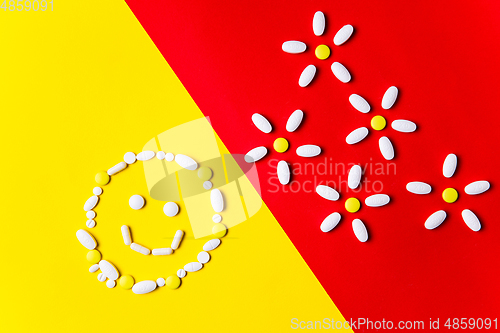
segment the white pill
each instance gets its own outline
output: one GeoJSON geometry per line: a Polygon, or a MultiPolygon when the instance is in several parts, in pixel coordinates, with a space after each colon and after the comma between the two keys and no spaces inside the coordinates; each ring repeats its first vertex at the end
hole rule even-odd
{"type": "Polygon", "coordinates": [[[445,159],[444,163],[443,164],[443,175],[447,178],[448,178],[452,177],[456,169],[457,163],[457,156],[454,154],[449,154],[445,159]]]}
{"type": "Polygon", "coordinates": [[[209,262],[210,260],[210,254],[208,252],[202,251],[197,255],[197,259],[200,263],[205,264],[209,262]]]}
{"type": "Polygon", "coordinates": [[[155,157],[155,152],[153,151],[143,151],[138,154],[137,155],[137,160],[142,161],[147,161],[155,157]]]}
{"type": "Polygon", "coordinates": [[[206,190],[208,190],[212,188],[213,186],[212,182],[210,181],[205,181],[203,184],[203,188],[206,190]]]}
{"type": "Polygon", "coordinates": [[[334,201],[338,200],[340,196],[338,192],[334,189],[328,186],[322,185],[318,185],[316,188],[316,192],[322,197],[328,200],[334,201]]]}
{"type": "Polygon", "coordinates": [[[268,152],[266,147],[262,146],[258,147],[257,147],[251,150],[246,154],[244,158],[247,163],[252,163],[257,161],[263,158],[267,153],[268,152]]]}
{"type": "Polygon", "coordinates": [[[83,210],[84,209],[85,211],[89,211],[93,209],[97,204],[99,200],[99,197],[95,195],[91,197],[85,202],[83,210]]]}
{"type": "Polygon", "coordinates": [[[174,250],[176,250],[179,246],[184,235],[184,232],[181,230],[177,230],[174,236],[173,240],[171,244],[171,248],[174,250]]]}
{"type": "Polygon", "coordinates": [[[105,276],[111,280],[117,280],[120,275],[118,271],[114,265],[108,261],[102,259],[99,263],[99,267],[105,276]]]}
{"type": "Polygon", "coordinates": [[[185,155],[179,154],[178,153],[175,157],[175,162],[180,166],[185,169],[190,170],[192,171],[197,169],[198,165],[196,161],[190,157],[185,155]]]}
{"type": "Polygon", "coordinates": [[[333,40],[335,45],[339,46],[346,42],[351,36],[353,32],[354,29],[352,25],[345,25],[337,32],[333,40]]]}
{"type": "Polygon", "coordinates": [[[212,218],[213,222],[216,223],[220,223],[222,220],[222,216],[218,214],[214,214],[212,218]]]}
{"type": "Polygon", "coordinates": [[[221,243],[220,239],[212,239],[210,240],[204,244],[203,249],[205,251],[210,251],[216,249],[221,243]]]}
{"type": "Polygon", "coordinates": [[[335,62],[331,65],[331,69],[333,73],[337,79],[344,83],[348,83],[351,79],[351,75],[350,73],[345,66],[338,62],[335,62]]]}
{"type": "Polygon", "coordinates": [[[471,195],[475,195],[483,193],[489,189],[491,184],[487,181],[475,181],[475,182],[468,184],[465,188],[465,193],[471,195]]]}
{"type": "Polygon", "coordinates": [[[115,287],[116,285],[116,281],[112,280],[108,280],[106,283],[106,286],[111,289],[115,287]]]}
{"type": "Polygon", "coordinates": [[[87,212],[86,215],[87,219],[94,219],[96,217],[96,213],[92,210],[91,210],[87,212]]]}
{"type": "Polygon", "coordinates": [[[416,194],[426,194],[430,193],[432,189],[430,185],[426,183],[417,181],[413,182],[409,182],[406,186],[406,189],[410,192],[416,194]]]}
{"type": "Polygon", "coordinates": [[[136,157],[135,153],[131,152],[126,152],[124,156],[124,161],[128,164],[132,164],[136,162],[136,157]]]}
{"type": "Polygon", "coordinates": [[[94,220],[90,219],[86,221],[86,226],[89,228],[94,228],[96,226],[96,222],[94,220]]]}
{"type": "Polygon", "coordinates": [[[390,202],[390,198],[388,195],[384,194],[376,194],[370,196],[365,199],[365,204],[370,207],[380,207],[385,205],[389,203],[390,202]]]}
{"type": "Polygon", "coordinates": [[[371,108],[369,104],[364,98],[359,95],[355,94],[351,94],[349,98],[349,100],[352,106],[357,110],[363,113],[368,113],[371,109],[371,108]]]}
{"type": "Polygon", "coordinates": [[[106,277],[103,273],[99,273],[97,277],[98,281],[102,282],[106,281],[107,278],[106,277]]]}
{"type": "Polygon", "coordinates": [[[446,218],[447,215],[445,211],[441,210],[434,213],[426,220],[425,224],[425,228],[430,229],[428,230],[434,229],[440,225],[446,218]]]}
{"type": "Polygon", "coordinates": [[[111,176],[118,173],[123,170],[127,167],[127,163],[125,162],[121,162],[107,170],[107,173],[110,177],[111,176]]]}
{"type": "Polygon", "coordinates": [[[165,286],[165,279],[163,278],[158,278],[156,281],[156,285],[157,283],[158,287],[162,287],[165,286]]]}
{"type": "Polygon", "coordinates": [[[285,161],[280,161],[277,165],[277,173],[279,181],[282,185],[285,185],[289,183],[290,179],[290,170],[287,162],[285,161]]]}
{"type": "Polygon", "coordinates": [[[286,126],[286,130],[289,132],[294,132],[300,125],[303,119],[303,115],[304,115],[303,111],[299,110],[295,110],[290,116],[287,121],[286,126]]]}
{"type": "Polygon", "coordinates": [[[144,255],[148,255],[152,252],[151,251],[150,249],[143,246],[139,244],[135,243],[131,243],[130,248],[135,251],[144,255]]]}
{"type": "Polygon", "coordinates": [[[346,138],[346,142],[349,144],[355,144],[361,141],[367,136],[369,132],[368,128],[364,127],[363,127],[356,129],[349,134],[346,138]]]}
{"type": "Polygon", "coordinates": [[[179,210],[179,206],[174,202],[168,202],[164,205],[163,210],[164,214],[170,217],[176,216],[178,214],[179,210]]]}
{"type": "Polygon", "coordinates": [[[267,134],[268,132],[269,134],[272,130],[272,127],[269,121],[263,116],[257,113],[254,113],[252,116],[252,121],[257,128],[261,131],[267,134]]]}
{"type": "Polygon", "coordinates": [[[466,209],[462,211],[462,217],[467,226],[472,230],[476,232],[480,230],[481,228],[481,224],[479,220],[475,214],[470,210],[466,209]]]}
{"type": "Polygon", "coordinates": [[[381,105],[383,109],[389,109],[392,107],[396,100],[398,95],[398,91],[397,87],[393,86],[390,86],[384,94],[381,105]]]}
{"type": "Polygon", "coordinates": [[[218,213],[223,211],[224,207],[224,201],[223,196],[220,190],[218,189],[213,189],[211,192],[210,196],[211,204],[214,210],[214,211],[218,213]]]}
{"type": "Polygon", "coordinates": [[[298,41],[287,41],[282,44],[282,50],[285,52],[293,54],[297,54],[301,53],[305,51],[307,47],[305,43],[298,41]]]}
{"type": "Polygon", "coordinates": [[[174,154],[173,154],[169,152],[170,153],[166,153],[165,158],[165,160],[170,162],[174,160],[174,154]]]}
{"type": "Polygon", "coordinates": [[[134,195],[130,197],[129,201],[129,205],[132,209],[137,210],[142,209],[145,203],[145,202],[144,198],[140,195],[134,195]]]}
{"type": "Polygon", "coordinates": [[[297,155],[303,157],[313,157],[317,156],[321,153],[321,149],[319,146],[315,145],[301,145],[303,146],[299,146],[296,150],[297,155]]]}
{"type": "Polygon", "coordinates": [[[95,265],[90,266],[89,271],[91,273],[93,273],[97,271],[98,269],[99,271],[99,265],[97,264],[93,264],[95,265]]]}
{"type": "Polygon", "coordinates": [[[197,262],[193,262],[189,263],[184,266],[184,270],[188,272],[195,272],[201,269],[204,266],[201,263],[197,262]]]}
{"type": "Polygon", "coordinates": [[[348,176],[348,184],[349,188],[354,189],[358,187],[359,186],[362,174],[362,170],[360,166],[358,165],[354,165],[350,170],[348,176]]]}
{"type": "Polygon", "coordinates": [[[320,228],[322,232],[328,232],[335,228],[337,226],[341,219],[341,215],[339,213],[335,212],[326,217],[321,224],[320,228]]]}
{"type": "Polygon", "coordinates": [[[359,219],[354,219],[352,222],[352,228],[355,235],[360,242],[366,242],[368,239],[368,233],[366,228],[363,222],[359,219]]]}
{"type": "Polygon", "coordinates": [[[170,248],[157,248],[152,250],[152,255],[156,256],[167,255],[171,255],[173,252],[174,251],[170,248]]]}
{"type": "Polygon", "coordinates": [[[413,132],[417,129],[417,125],[411,121],[405,120],[399,119],[401,120],[395,120],[391,123],[391,127],[395,130],[401,132],[408,133],[413,132]]]}
{"type": "Polygon", "coordinates": [[[180,278],[184,278],[186,275],[187,274],[185,270],[183,269],[179,269],[177,272],[177,276],[180,278]]]}
{"type": "Polygon", "coordinates": [[[393,146],[391,142],[387,137],[384,136],[379,139],[379,147],[381,152],[383,156],[386,160],[392,160],[394,157],[394,150],[393,146]]]}
{"type": "Polygon", "coordinates": [[[124,244],[128,246],[132,244],[132,240],[129,227],[126,225],[122,225],[121,230],[122,235],[124,243],[124,244]]]}
{"type": "Polygon", "coordinates": [[[309,65],[304,69],[299,78],[299,82],[298,82],[300,87],[305,87],[309,85],[313,79],[316,73],[316,68],[313,64],[309,65]]]}
{"type": "Polygon", "coordinates": [[[313,31],[316,36],[321,36],[323,33],[325,29],[325,17],[323,13],[324,12],[318,11],[314,14],[313,21],[313,31]]]}
{"type": "Polygon", "coordinates": [[[166,154],[164,153],[166,152],[160,151],[156,153],[156,157],[160,160],[166,159],[165,158],[166,154]]]}
{"type": "Polygon", "coordinates": [[[92,235],[88,232],[82,229],[81,229],[76,232],[76,236],[80,243],[86,248],[90,250],[94,250],[97,245],[96,241],[92,235]]]}
{"type": "Polygon", "coordinates": [[[155,290],[157,286],[155,281],[147,280],[143,281],[141,281],[135,284],[132,288],[132,292],[136,294],[145,294],[151,292],[155,290]]]}
{"type": "Polygon", "coordinates": [[[102,194],[103,192],[103,191],[101,187],[94,187],[93,190],[93,194],[98,196],[102,194]]]}

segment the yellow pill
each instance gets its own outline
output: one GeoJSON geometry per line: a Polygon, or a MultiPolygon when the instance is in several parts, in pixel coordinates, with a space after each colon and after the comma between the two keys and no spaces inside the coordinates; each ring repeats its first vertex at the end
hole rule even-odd
{"type": "Polygon", "coordinates": [[[448,188],[444,190],[442,194],[443,200],[448,203],[452,203],[456,201],[458,198],[458,192],[453,188],[448,188]]]}
{"type": "Polygon", "coordinates": [[[129,275],[125,275],[121,276],[118,282],[119,285],[124,289],[130,289],[134,285],[135,281],[133,277],[129,275]]]}
{"type": "Polygon", "coordinates": [[[224,224],[220,223],[216,223],[212,229],[212,231],[213,235],[217,238],[221,238],[225,236],[227,232],[227,228],[224,224]]]}
{"type": "Polygon", "coordinates": [[[330,49],[328,46],[324,45],[320,45],[316,47],[315,53],[316,57],[321,60],[323,60],[327,59],[330,55],[330,49]]]}
{"type": "Polygon", "coordinates": [[[348,212],[353,213],[357,212],[360,208],[360,201],[356,198],[348,198],[345,203],[345,207],[348,212]]]}
{"type": "Polygon", "coordinates": [[[92,264],[98,264],[101,259],[101,254],[97,249],[96,251],[95,249],[88,252],[86,257],[88,261],[92,264]]]}
{"type": "Polygon", "coordinates": [[[210,180],[212,177],[213,173],[211,169],[207,167],[200,167],[198,171],[198,176],[201,180],[206,181],[210,180]]]}
{"type": "Polygon", "coordinates": [[[386,121],[384,117],[379,115],[375,116],[371,119],[371,125],[374,130],[380,130],[384,129],[386,125],[386,121]]]}
{"type": "Polygon", "coordinates": [[[100,171],[100,172],[96,174],[95,179],[96,183],[102,186],[103,186],[109,183],[110,180],[110,176],[104,171],[100,171]]]}
{"type": "Polygon", "coordinates": [[[289,145],[288,141],[284,138],[277,138],[274,142],[273,146],[276,151],[280,153],[286,152],[289,146],[289,145]]]}
{"type": "Polygon", "coordinates": [[[176,289],[180,286],[181,282],[180,278],[178,276],[174,275],[172,275],[167,278],[165,282],[165,285],[171,289],[176,289]]]}

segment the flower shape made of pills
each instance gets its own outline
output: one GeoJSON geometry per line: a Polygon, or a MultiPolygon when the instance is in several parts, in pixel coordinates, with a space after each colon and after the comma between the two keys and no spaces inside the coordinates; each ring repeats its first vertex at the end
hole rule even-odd
{"type": "MultiPolygon", "coordinates": [[[[299,87],[307,87],[312,81],[316,74],[316,66],[310,63],[302,72],[299,79],[299,87]]],[[[334,44],[337,46],[344,44],[351,36],[354,30],[353,25],[345,25],[337,32],[333,40],[334,44]]],[[[282,50],[287,53],[296,54],[304,52],[307,48],[306,44],[300,41],[291,40],[283,43],[282,50]]],[[[338,62],[335,62],[330,66],[333,73],[341,82],[346,83],[351,80],[351,76],[349,72],[345,67],[345,66],[338,62]]],[[[313,20],[313,31],[316,36],[322,36],[325,29],[325,24],[326,22],[324,14],[320,11],[315,13],[313,20]]],[[[316,46],[315,53],[316,57],[320,60],[327,60],[331,52],[329,47],[324,44],[316,46]]]]}
{"type": "MultiPolygon", "coordinates": [[[[490,187],[490,182],[483,180],[473,182],[467,185],[464,190],[467,195],[477,195],[486,192],[490,187]]],[[[464,209],[462,212],[462,217],[467,226],[472,230],[478,232],[481,228],[481,223],[475,214],[470,209],[464,209]]],[[[447,216],[447,213],[443,210],[439,210],[431,215],[425,222],[425,227],[430,230],[436,228],[443,223],[447,216]]],[[[449,154],[445,159],[443,166],[443,175],[447,178],[451,178],[455,172],[457,164],[457,156],[454,154],[449,154]]],[[[432,187],[426,183],[418,181],[407,183],[406,187],[409,192],[422,195],[428,194],[432,191],[432,187]]],[[[443,200],[448,203],[453,203],[458,200],[458,191],[453,188],[446,188],[442,193],[443,200]]]]}

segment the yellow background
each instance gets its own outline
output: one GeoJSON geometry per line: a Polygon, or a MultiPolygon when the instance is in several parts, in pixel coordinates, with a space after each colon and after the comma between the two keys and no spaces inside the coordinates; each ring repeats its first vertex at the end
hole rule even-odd
{"type": "MultiPolygon", "coordinates": [[[[146,295],[137,295],[119,288],[109,289],[89,272],[85,257],[87,250],[80,245],[75,236],[76,229],[85,228],[84,202],[92,193],[94,174],[119,162],[127,151],[139,152],[149,139],[169,128],[203,116],[127,6],[123,1],[55,1],[53,12],[0,12],[0,77],[2,161],[1,209],[2,213],[1,245],[2,255],[0,330],[4,332],[77,332],[82,331],[198,332],[250,332],[254,331],[277,332],[290,330],[290,319],[310,320],[342,317],[265,205],[252,219],[231,229],[220,248],[213,251],[212,260],[198,273],[188,273],[180,289],[174,291],[163,288],[146,295]]],[[[119,229],[122,224],[131,224],[134,238],[151,247],[166,246],[177,229],[189,230],[185,210],[175,220],[167,220],[161,209],[161,203],[149,199],[142,166],[139,162],[117,176],[105,188],[97,211],[95,234],[105,258],[111,258],[121,272],[131,274],[138,280],[166,277],[196,257],[206,239],[194,240],[188,232],[180,250],[175,255],[161,258],[137,254],[123,245],[119,229]],[[147,205],[141,212],[128,208],[128,196],[138,193],[146,197],[147,205]]]]}

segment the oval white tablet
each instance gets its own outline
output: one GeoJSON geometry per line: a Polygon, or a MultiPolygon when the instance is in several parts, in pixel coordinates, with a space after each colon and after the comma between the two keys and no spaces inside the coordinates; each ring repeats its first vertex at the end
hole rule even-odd
{"type": "Polygon", "coordinates": [[[331,66],[331,69],[336,78],[340,81],[344,83],[348,83],[351,79],[351,75],[350,73],[345,66],[338,62],[334,62],[331,66]]]}
{"type": "Polygon", "coordinates": [[[216,249],[221,243],[220,239],[211,239],[203,245],[203,250],[206,251],[210,251],[216,249]]]}
{"type": "Polygon", "coordinates": [[[248,163],[252,163],[257,161],[263,158],[267,153],[268,152],[266,147],[262,146],[258,147],[257,147],[251,150],[245,155],[244,160],[248,163]]]}
{"type": "Polygon", "coordinates": [[[352,228],[355,235],[360,242],[366,242],[368,239],[368,233],[366,228],[363,222],[359,219],[354,219],[352,222],[352,228]]]}
{"type": "Polygon", "coordinates": [[[407,133],[414,132],[417,128],[416,124],[410,121],[401,119],[399,120],[395,120],[391,123],[391,127],[395,130],[401,132],[407,133]]]}
{"type": "Polygon", "coordinates": [[[156,281],[156,283],[158,287],[162,287],[165,286],[165,282],[166,282],[164,278],[158,278],[156,281]]]}
{"type": "Polygon", "coordinates": [[[122,236],[124,243],[124,244],[128,246],[132,244],[132,240],[129,227],[126,225],[122,225],[121,230],[122,236]]]}
{"type": "Polygon", "coordinates": [[[222,216],[218,214],[214,214],[212,218],[213,222],[216,223],[220,223],[222,220],[222,216]]]}
{"type": "Polygon", "coordinates": [[[325,29],[325,17],[323,13],[324,12],[318,11],[314,14],[313,21],[313,31],[316,36],[321,36],[323,33],[325,29]]]}
{"type": "Polygon", "coordinates": [[[445,159],[444,163],[443,164],[443,175],[447,178],[448,178],[452,177],[456,169],[457,163],[457,156],[454,154],[449,154],[445,159]]]}
{"type": "Polygon", "coordinates": [[[95,271],[99,270],[99,265],[97,264],[92,265],[89,269],[89,272],[92,273],[97,272],[95,271]]]}
{"type": "Polygon", "coordinates": [[[313,64],[309,65],[304,69],[299,78],[299,86],[301,87],[305,87],[309,85],[313,79],[316,73],[316,68],[313,64]]]}
{"type": "Polygon", "coordinates": [[[379,147],[381,152],[383,156],[386,160],[392,160],[394,157],[394,150],[393,146],[391,142],[388,138],[384,136],[379,139],[379,147]]]}
{"type": "Polygon", "coordinates": [[[151,251],[150,249],[143,246],[139,244],[135,243],[131,243],[130,248],[135,251],[144,255],[148,255],[152,252],[151,251]]]}
{"type": "Polygon", "coordinates": [[[110,176],[111,176],[118,173],[123,170],[127,167],[127,163],[125,162],[121,162],[111,168],[107,170],[107,174],[110,176]]]}
{"type": "Polygon", "coordinates": [[[89,211],[93,209],[97,204],[99,200],[99,197],[95,195],[91,197],[85,202],[83,210],[84,209],[85,211],[89,211]]]}
{"type": "Polygon", "coordinates": [[[155,156],[155,152],[153,151],[143,151],[136,155],[137,160],[142,161],[146,161],[151,159],[155,156]]]}
{"type": "Polygon", "coordinates": [[[354,29],[352,25],[345,25],[337,32],[333,40],[335,45],[339,46],[346,42],[351,36],[353,32],[354,29]]]}
{"type": "Polygon", "coordinates": [[[289,132],[293,132],[298,128],[302,121],[304,113],[300,110],[298,109],[293,112],[288,119],[286,125],[286,130],[289,132]]]}
{"type": "Polygon", "coordinates": [[[282,50],[285,52],[293,54],[297,54],[301,53],[305,51],[307,47],[305,43],[298,41],[287,41],[282,44],[282,50]]]}
{"type": "Polygon", "coordinates": [[[192,171],[197,169],[198,165],[196,161],[190,157],[182,154],[177,154],[175,157],[175,162],[180,166],[185,169],[190,170],[192,171]]]}
{"type": "Polygon", "coordinates": [[[466,209],[462,211],[462,217],[467,226],[472,230],[476,232],[480,230],[481,228],[481,224],[479,220],[475,214],[470,210],[466,209]]]}
{"type": "Polygon", "coordinates": [[[200,263],[205,264],[209,262],[210,260],[210,254],[204,251],[203,251],[198,254],[197,259],[200,263]]]}
{"type": "Polygon", "coordinates": [[[349,101],[354,108],[359,111],[363,113],[368,113],[371,109],[370,105],[368,103],[364,98],[359,95],[355,94],[351,94],[349,98],[349,101]]]}
{"type": "Polygon", "coordinates": [[[156,157],[160,160],[166,159],[165,158],[166,154],[164,153],[166,152],[160,151],[156,153],[156,157]]]}
{"type": "Polygon", "coordinates": [[[430,193],[432,189],[430,185],[426,183],[417,181],[413,182],[409,182],[406,186],[406,189],[410,192],[416,194],[426,194],[430,193]]]}
{"type": "Polygon", "coordinates": [[[370,207],[380,207],[385,205],[389,203],[390,202],[390,198],[388,195],[384,194],[376,194],[370,196],[365,199],[365,204],[370,207]]]}
{"type": "Polygon", "coordinates": [[[465,188],[465,193],[471,195],[475,195],[480,194],[486,191],[490,188],[490,183],[487,181],[477,181],[467,185],[465,188]]]}
{"type": "Polygon", "coordinates": [[[177,272],[177,276],[180,278],[184,278],[186,275],[186,271],[183,269],[179,269],[177,272]]]}
{"type": "Polygon", "coordinates": [[[120,275],[118,271],[115,266],[111,263],[105,260],[101,260],[99,263],[99,267],[100,269],[107,278],[111,280],[117,280],[120,275]]]}
{"type": "Polygon", "coordinates": [[[98,196],[102,194],[103,192],[103,191],[101,187],[94,187],[93,190],[93,194],[98,196]]]}
{"type": "Polygon", "coordinates": [[[140,195],[134,195],[130,197],[129,201],[129,205],[132,209],[137,210],[142,209],[145,203],[145,202],[144,198],[140,195]]]}
{"type": "Polygon", "coordinates": [[[339,213],[335,212],[326,217],[321,224],[320,228],[322,232],[326,232],[325,233],[330,231],[337,226],[341,219],[341,215],[339,213]]]}
{"type": "Polygon", "coordinates": [[[303,146],[299,146],[296,150],[297,155],[303,157],[313,157],[317,156],[321,153],[321,149],[319,146],[315,145],[301,145],[303,146]]]}
{"type": "Polygon", "coordinates": [[[272,130],[272,127],[269,121],[265,117],[258,113],[254,113],[252,116],[252,121],[257,128],[261,131],[267,134],[268,132],[269,134],[272,130]]]}
{"type": "Polygon", "coordinates": [[[90,250],[94,250],[97,245],[96,241],[92,235],[88,232],[82,229],[81,229],[76,232],[76,236],[80,243],[86,248],[90,250]]]}
{"type": "Polygon", "coordinates": [[[92,210],[91,210],[87,212],[86,215],[87,219],[94,219],[96,217],[96,213],[92,210]]]}
{"type": "Polygon", "coordinates": [[[157,248],[152,250],[152,255],[156,256],[165,255],[171,255],[173,252],[172,248],[157,248]]]}
{"type": "Polygon", "coordinates": [[[361,141],[367,136],[369,132],[368,128],[364,127],[363,127],[356,129],[349,134],[346,138],[346,142],[349,144],[355,144],[361,141]]]}
{"type": "Polygon", "coordinates": [[[86,221],[86,226],[89,228],[94,228],[96,226],[96,222],[94,220],[90,219],[86,221]]]}
{"type": "Polygon", "coordinates": [[[218,189],[213,189],[210,194],[210,196],[211,204],[215,212],[219,213],[223,211],[224,207],[224,201],[223,196],[220,190],[218,189]]]}
{"type": "Polygon", "coordinates": [[[174,154],[169,152],[170,153],[166,153],[165,158],[166,161],[170,162],[174,160],[174,154]]]}
{"type": "Polygon", "coordinates": [[[390,86],[384,94],[381,105],[383,109],[389,109],[392,107],[396,100],[398,95],[398,91],[397,87],[393,86],[390,86]]]}
{"type": "Polygon", "coordinates": [[[108,280],[106,283],[106,286],[111,289],[115,287],[116,285],[116,281],[112,280],[108,280]]]}
{"type": "Polygon", "coordinates": [[[334,201],[338,200],[340,196],[338,192],[334,189],[328,186],[322,185],[318,185],[316,188],[316,192],[322,197],[328,200],[334,201]]]}
{"type": "Polygon", "coordinates": [[[187,272],[195,272],[201,269],[204,266],[201,263],[197,262],[193,262],[189,263],[184,266],[184,270],[187,272]]]}
{"type": "Polygon", "coordinates": [[[179,246],[184,235],[184,232],[181,230],[177,230],[174,236],[173,240],[171,244],[171,249],[175,250],[178,249],[179,246]]]}
{"type": "Polygon", "coordinates": [[[98,281],[102,282],[106,281],[107,278],[106,277],[103,273],[99,273],[97,277],[98,281]]]}
{"type": "Polygon", "coordinates": [[[174,202],[168,202],[164,205],[163,210],[164,214],[170,217],[173,217],[177,215],[179,211],[179,206],[174,202]]]}
{"type": "Polygon", "coordinates": [[[285,185],[289,183],[290,179],[290,170],[287,162],[282,160],[277,165],[277,173],[279,181],[282,185],[285,185]]]}
{"type": "Polygon", "coordinates": [[[212,188],[213,186],[212,182],[210,181],[205,181],[203,184],[203,188],[206,190],[208,190],[212,188]]]}
{"type": "Polygon", "coordinates": [[[128,164],[132,164],[136,162],[136,157],[135,153],[131,152],[126,152],[124,156],[124,161],[128,164]]]}
{"type": "Polygon", "coordinates": [[[133,285],[132,290],[133,293],[138,294],[145,294],[151,292],[155,290],[157,286],[155,281],[147,280],[143,281],[141,281],[133,285]]]}
{"type": "Polygon", "coordinates": [[[440,225],[446,218],[447,215],[445,211],[441,210],[434,213],[426,220],[425,224],[425,228],[430,229],[428,230],[434,229],[440,225]]]}
{"type": "Polygon", "coordinates": [[[349,188],[354,189],[358,187],[359,186],[362,174],[362,170],[360,166],[358,165],[354,165],[350,170],[348,176],[348,184],[349,188]]]}

